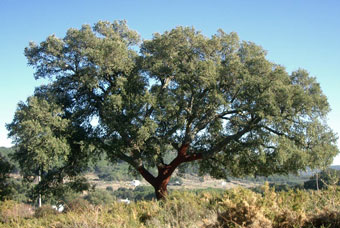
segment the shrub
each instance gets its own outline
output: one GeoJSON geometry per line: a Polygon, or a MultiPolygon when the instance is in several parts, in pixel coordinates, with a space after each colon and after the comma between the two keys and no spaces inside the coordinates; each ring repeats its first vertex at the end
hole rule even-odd
{"type": "Polygon", "coordinates": [[[331,211],[326,210],[322,212],[318,214],[317,214],[311,218],[308,222],[306,226],[313,227],[320,227],[335,228],[339,228],[340,226],[340,211],[335,211],[333,210],[331,211]]]}
{"type": "Polygon", "coordinates": [[[123,199],[127,198],[131,200],[134,199],[134,194],[132,189],[127,189],[129,188],[120,187],[122,188],[119,188],[115,191],[113,193],[114,196],[118,199],[118,198],[123,199]]]}
{"type": "Polygon", "coordinates": [[[12,182],[10,179],[9,174],[13,171],[14,167],[5,157],[0,154],[0,201],[7,200],[5,199],[10,199],[13,194],[14,189],[13,186],[12,182]]]}
{"type": "Polygon", "coordinates": [[[155,199],[154,188],[150,186],[137,186],[133,191],[133,198],[131,198],[135,201],[146,200],[150,200],[155,199]]]}
{"type": "Polygon", "coordinates": [[[11,221],[16,221],[21,219],[22,218],[28,218],[33,216],[34,212],[33,208],[29,205],[21,203],[18,203],[14,201],[10,200],[2,202],[1,201],[0,208],[0,221],[5,223],[11,221]]]}
{"type": "Polygon", "coordinates": [[[65,206],[65,212],[73,211],[76,212],[82,212],[90,209],[92,206],[88,201],[82,198],[77,198],[68,202],[65,206]]]}
{"type": "Polygon", "coordinates": [[[115,201],[117,199],[107,191],[103,190],[96,190],[92,192],[91,192],[83,198],[86,200],[90,203],[94,205],[109,204],[115,201]]]}
{"type": "Polygon", "coordinates": [[[318,175],[319,177],[317,178],[316,174],[313,176],[309,178],[311,179],[305,182],[304,183],[304,188],[307,189],[311,189],[316,190],[317,188],[316,180],[318,180],[318,185],[320,189],[323,189],[328,187],[329,186],[336,185],[340,186],[340,170],[328,169],[321,171],[318,175]]]}
{"type": "Polygon", "coordinates": [[[43,205],[43,206],[36,209],[35,212],[34,216],[37,218],[40,218],[52,215],[55,215],[59,213],[54,209],[50,206],[52,205],[43,205]]]}
{"type": "Polygon", "coordinates": [[[106,189],[107,191],[112,192],[113,192],[113,187],[111,186],[107,186],[106,189]]]}
{"type": "Polygon", "coordinates": [[[182,185],[183,183],[183,182],[182,178],[178,177],[179,176],[175,176],[171,178],[169,184],[170,185],[182,185]]]}
{"type": "Polygon", "coordinates": [[[263,203],[261,199],[261,195],[255,193],[250,190],[241,188],[237,188],[229,192],[224,196],[222,201],[219,206],[223,208],[221,213],[218,213],[218,224],[223,227],[241,227],[266,228],[272,227],[272,222],[266,217],[265,213],[265,209],[262,207],[263,203]]]}
{"type": "MultiPolygon", "coordinates": [[[[50,214],[36,218],[22,219],[26,216],[8,217],[0,226],[6,228],[19,227],[42,228],[40,227],[61,228],[85,227],[90,228],[101,227],[105,228],[122,227],[142,227],[146,228],[167,227],[215,228],[228,227],[259,228],[293,228],[340,227],[340,187],[333,187],[319,191],[292,190],[278,192],[266,185],[261,188],[261,193],[257,193],[248,189],[238,188],[222,192],[214,191],[173,191],[165,201],[139,201],[129,204],[114,202],[108,205],[93,206],[87,201],[81,198],[76,199],[72,204],[66,206],[66,212],[48,216],[50,214]]],[[[14,201],[6,202],[7,206],[1,205],[0,208],[13,208],[14,201]]],[[[135,193],[144,192],[151,188],[145,187],[136,189],[135,193]]]]}

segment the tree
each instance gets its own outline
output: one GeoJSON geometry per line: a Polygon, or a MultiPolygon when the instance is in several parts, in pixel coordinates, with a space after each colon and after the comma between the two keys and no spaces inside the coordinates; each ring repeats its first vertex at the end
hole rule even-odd
{"type": "Polygon", "coordinates": [[[329,186],[331,186],[340,185],[340,171],[333,169],[329,168],[324,170],[310,177],[310,180],[304,182],[304,188],[307,189],[312,189],[317,190],[326,188],[329,186]]]}
{"type": "Polygon", "coordinates": [[[2,155],[0,153],[0,201],[2,201],[11,197],[11,195],[13,192],[13,182],[12,184],[10,178],[9,174],[14,170],[14,166],[2,155]]]}
{"type": "Polygon", "coordinates": [[[335,135],[326,124],[325,117],[329,110],[329,105],[318,84],[304,69],[288,74],[284,68],[267,60],[265,50],[251,42],[240,41],[236,33],[225,34],[221,29],[216,35],[209,38],[192,28],[178,27],[163,34],[155,34],[152,39],[141,42],[137,33],[129,29],[123,20],[112,23],[99,21],[93,28],[86,24],[80,29],[69,29],[64,39],[52,35],[39,44],[32,43],[24,50],[29,64],[35,68],[35,78],[49,78],[51,83],[36,90],[36,96],[49,97],[49,101],[64,109],[65,117],[75,129],[85,129],[87,140],[81,140],[87,145],[106,153],[111,162],[125,161],[154,187],[158,200],[167,196],[167,185],[173,173],[180,165],[188,162],[197,161],[201,172],[220,178],[228,175],[239,176],[252,174],[259,175],[294,172],[308,167],[312,168],[331,163],[333,158],[338,152],[335,135]],[[168,162],[163,159],[170,154],[175,154],[168,162]],[[155,176],[149,171],[155,167],[158,172],[155,176]],[[98,120],[98,125],[90,124],[93,119],[98,120]]]}
{"type": "MultiPolygon", "coordinates": [[[[47,97],[43,98],[38,96],[32,96],[28,98],[26,103],[22,102],[19,104],[12,123],[6,126],[10,131],[9,136],[12,136],[17,147],[14,152],[13,157],[19,164],[21,173],[25,180],[32,182],[38,177],[38,184],[35,188],[35,195],[39,195],[39,206],[41,206],[41,195],[43,192],[45,196],[51,192],[61,188],[65,177],[67,176],[72,177],[75,171],[69,172],[69,168],[75,163],[72,160],[72,142],[69,138],[72,133],[69,120],[64,118],[65,114],[63,110],[54,103],[49,103],[47,97]]],[[[77,182],[80,178],[75,178],[77,182]]],[[[71,168],[76,169],[76,166],[71,168]]],[[[72,180],[69,184],[73,183],[72,180]]]]}
{"type": "Polygon", "coordinates": [[[12,160],[14,159],[11,159],[12,154],[14,154],[15,149],[14,147],[8,148],[4,147],[0,147],[0,154],[3,158],[4,159],[8,161],[10,161],[11,165],[13,165],[13,167],[12,172],[17,173],[19,172],[19,165],[12,160]]]}

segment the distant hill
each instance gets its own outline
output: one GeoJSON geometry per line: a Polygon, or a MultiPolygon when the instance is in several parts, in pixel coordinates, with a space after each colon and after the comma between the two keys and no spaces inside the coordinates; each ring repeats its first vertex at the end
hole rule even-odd
{"type": "Polygon", "coordinates": [[[340,165],[333,165],[335,166],[330,166],[331,169],[340,170],[340,165]]]}

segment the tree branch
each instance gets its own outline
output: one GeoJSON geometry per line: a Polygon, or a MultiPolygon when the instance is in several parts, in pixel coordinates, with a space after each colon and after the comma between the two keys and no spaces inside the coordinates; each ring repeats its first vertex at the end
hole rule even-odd
{"type": "Polygon", "coordinates": [[[254,129],[255,125],[261,121],[261,118],[256,118],[252,120],[242,129],[242,130],[232,135],[230,135],[225,138],[220,142],[216,144],[213,148],[203,154],[204,157],[208,157],[212,156],[216,153],[220,151],[227,145],[231,142],[231,141],[240,139],[243,135],[249,132],[253,129],[254,129]]]}
{"type": "Polygon", "coordinates": [[[137,169],[139,173],[143,176],[145,180],[149,182],[152,186],[155,186],[156,184],[156,179],[148,170],[144,169],[146,168],[142,165],[137,168],[137,169]]]}

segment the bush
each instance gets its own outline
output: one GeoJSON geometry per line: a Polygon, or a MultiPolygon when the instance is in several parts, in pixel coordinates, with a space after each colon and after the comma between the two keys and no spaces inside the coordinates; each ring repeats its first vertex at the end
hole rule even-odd
{"type": "Polygon", "coordinates": [[[23,218],[28,218],[33,216],[34,212],[33,208],[29,205],[21,203],[18,203],[14,201],[10,200],[2,202],[1,201],[0,208],[0,221],[4,223],[11,221],[15,221],[19,220],[23,218]]]}
{"type": "Polygon", "coordinates": [[[151,200],[155,198],[154,193],[154,188],[150,186],[138,186],[134,189],[124,188],[120,188],[113,192],[112,194],[118,199],[124,199],[128,198],[130,200],[134,201],[147,200],[151,200]]]}
{"type": "Polygon", "coordinates": [[[272,222],[266,217],[266,213],[264,208],[262,207],[263,203],[261,199],[261,195],[255,193],[250,190],[240,188],[229,192],[224,196],[222,201],[219,206],[222,207],[222,212],[218,214],[218,225],[224,227],[257,227],[268,228],[272,227],[272,222]]]}
{"type": "Polygon", "coordinates": [[[311,227],[320,227],[335,228],[339,228],[340,226],[340,211],[329,211],[325,210],[327,211],[321,212],[321,213],[316,215],[311,218],[308,225],[311,227]]]}
{"type": "Polygon", "coordinates": [[[13,186],[12,182],[10,179],[9,174],[13,171],[14,167],[5,157],[0,154],[0,201],[7,200],[5,199],[10,199],[13,194],[14,189],[13,186]]]}
{"type": "Polygon", "coordinates": [[[101,205],[113,203],[116,199],[116,198],[107,191],[103,190],[96,190],[92,192],[91,192],[83,198],[86,200],[90,203],[94,205],[101,205]]]}
{"type": "Polygon", "coordinates": [[[304,183],[304,188],[306,189],[310,189],[317,190],[317,187],[316,180],[318,180],[318,183],[319,189],[323,189],[328,187],[329,186],[336,185],[340,186],[340,170],[328,169],[325,170],[321,171],[318,175],[319,177],[317,178],[316,174],[310,178],[311,179],[305,182],[304,183]]]}
{"type": "Polygon", "coordinates": [[[131,200],[134,199],[134,195],[135,196],[132,189],[121,187],[119,188],[115,191],[112,194],[118,199],[125,199],[127,198],[131,200]]]}
{"type": "MultiPolygon", "coordinates": [[[[136,203],[126,204],[115,202],[109,205],[93,206],[81,198],[76,200],[73,206],[66,207],[66,212],[44,217],[24,219],[25,216],[17,216],[12,219],[8,219],[0,226],[5,228],[20,227],[29,227],[33,228],[50,227],[68,228],[79,227],[93,228],[98,227],[143,227],[147,228],[164,227],[207,227],[211,228],[232,227],[255,228],[287,228],[340,227],[340,187],[334,187],[324,190],[318,191],[292,190],[277,192],[273,189],[266,185],[261,188],[261,193],[257,193],[248,189],[240,188],[225,191],[221,193],[217,191],[203,191],[199,192],[189,191],[172,191],[166,201],[137,201],[136,203]]],[[[152,189],[145,187],[136,189],[135,193],[144,192],[152,189]]],[[[7,205],[16,204],[11,200],[7,205]]],[[[4,208],[2,204],[0,208],[4,208]]],[[[8,206],[6,208],[14,208],[8,206]]]]}
{"type": "Polygon", "coordinates": [[[54,209],[50,206],[52,205],[43,205],[43,206],[36,209],[35,212],[34,216],[37,218],[41,218],[44,217],[58,214],[58,212],[54,209]]]}
{"type": "Polygon", "coordinates": [[[181,178],[177,176],[173,177],[170,179],[169,185],[182,185],[183,183],[183,182],[182,178],[181,178]]]}
{"type": "Polygon", "coordinates": [[[137,186],[133,191],[133,200],[136,201],[147,200],[151,200],[155,199],[155,195],[154,188],[150,186],[137,186]]]}
{"type": "Polygon", "coordinates": [[[83,212],[92,208],[92,205],[86,200],[82,198],[77,198],[68,202],[65,206],[65,212],[73,211],[74,212],[83,212]]]}
{"type": "Polygon", "coordinates": [[[106,189],[106,191],[113,192],[113,187],[111,186],[107,186],[106,189]]]}

